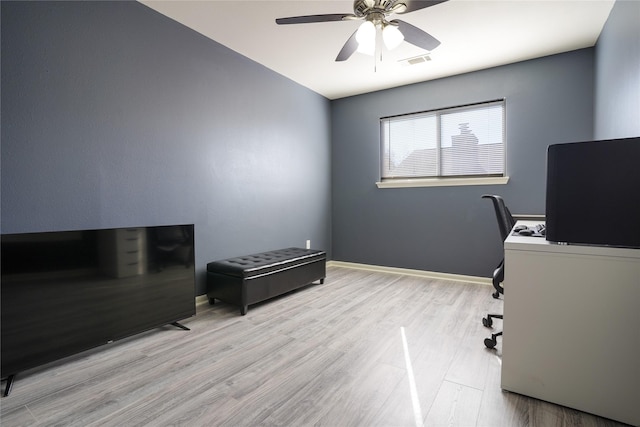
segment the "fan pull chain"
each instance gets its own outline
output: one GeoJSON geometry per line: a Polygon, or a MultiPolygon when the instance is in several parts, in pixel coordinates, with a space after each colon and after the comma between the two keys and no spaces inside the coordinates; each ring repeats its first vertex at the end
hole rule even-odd
{"type": "Polygon", "coordinates": [[[374,73],[377,73],[377,69],[379,62],[381,65],[382,61],[383,50],[382,45],[382,34],[381,29],[380,27],[376,27],[376,33],[375,50],[373,58],[374,62],[374,73]],[[378,58],[379,56],[379,60],[378,62],[378,58]]]}

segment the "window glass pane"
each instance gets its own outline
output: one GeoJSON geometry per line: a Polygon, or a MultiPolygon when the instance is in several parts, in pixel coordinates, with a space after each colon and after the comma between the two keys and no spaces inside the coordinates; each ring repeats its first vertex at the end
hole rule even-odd
{"type": "Polygon", "coordinates": [[[383,154],[383,177],[397,177],[432,176],[437,173],[437,121],[435,115],[425,115],[418,117],[405,118],[383,122],[383,139],[385,140],[383,154]]]}
{"type": "Polygon", "coordinates": [[[452,108],[383,119],[381,120],[382,158],[381,178],[436,177],[480,175],[504,175],[505,169],[504,101],[494,101],[460,108],[452,108]]]}
{"type": "Polygon", "coordinates": [[[441,114],[442,176],[502,174],[504,168],[503,121],[502,104],[498,104],[441,114]]]}

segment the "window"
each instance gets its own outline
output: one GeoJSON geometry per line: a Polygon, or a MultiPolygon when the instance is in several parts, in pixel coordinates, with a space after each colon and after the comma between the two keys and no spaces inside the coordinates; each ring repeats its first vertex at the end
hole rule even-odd
{"type": "Polygon", "coordinates": [[[464,106],[391,117],[382,118],[380,122],[381,130],[381,176],[383,181],[415,179],[440,179],[484,177],[505,177],[505,100],[500,100],[464,106]]]}

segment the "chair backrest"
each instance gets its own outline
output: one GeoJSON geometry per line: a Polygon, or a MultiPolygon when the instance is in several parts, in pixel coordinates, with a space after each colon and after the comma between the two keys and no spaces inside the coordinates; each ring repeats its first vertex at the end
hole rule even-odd
{"type": "Polygon", "coordinates": [[[493,204],[496,215],[501,237],[503,241],[508,237],[509,233],[515,224],[515,221],[501,196],[495,195],[490,195],[486,194],[481,197],[489,199],[493,202],[493,204]]]}

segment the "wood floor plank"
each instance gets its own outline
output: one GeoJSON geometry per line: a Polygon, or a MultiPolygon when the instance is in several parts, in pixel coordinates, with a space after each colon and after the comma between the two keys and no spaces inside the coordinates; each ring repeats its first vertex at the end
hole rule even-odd
{"type": "Polygon", "coordinates": [[[314,284],[271,300],[250,306],[246,316],[240,316],[238,307],[223,303],[209,305],[205,296],[196,298],[196,315],[181,322],[192,330],[184,331],[168,325],[19,375],[10,396],[0,399],[0,423],[3,427],[24,426],[163,426],[167,425],[251,427],[256,426],[381,426],[416,427],[416,412],[426,425],[481,426],[587,426],[616,427],[621,423],[500,390],[501,341],[495,350],[486,350],[482,341],[491,332],[480,323],[486,312],[502,312],[502,301],[491,298],[492,287],[330,266],[324,285],[314,284]]]}
{"type": "Polygon", "coordinates": [[[479,410],[482,396],[482,391],[474,388],[454,383],[448,381],[444,381],[423,423],[427,426],[455,426],[476,425],[479,410]]]}
{"type": "Polygon", "coordinates": [[[288,401],[294,401],[296,396],[301,392],[324,371],[330,368],[344,354],[340,352],[325,348],[314,348],[302,357],[291,359],[287,369],[278,375],[274,375],[260,387],[245,395],[240,401],[245,409],[244,411],[234,414],[225,421],[232,425],[263,425],[268,417],[277,410],[288,405],[288,401]]]}
{"type": "Polygon", "coordinates": [[[423,416],[427,415],[440,391],[441,386],[444,381],[445,376],[455,357],[458,351],[459,343],[459,338],[440,334],[435,332],[423,334],[427,343],[423,346],[421,351],[411,354],[413,360],[412,362],[419,404],[423,416]]]}
{"type": "Polygon", "coordinates": [[[409,378],[405,375],[402,379],[391,392],[389,397],[379,409],[371,421],[370,426],[375,427],[403,426],[412,427],[420,427],[417,420],[421,420],[422,408],[414,406],[410,388],[409,378]],[[416,417],[416,408],[419,414],[416,417]]]}
{"type": "Polygon", "coordinates": [[[356,377],[352,381],[344,383],[340,388],[340,392],[336,401],[327,412],[316,424],[326,426],[346,425],[357,426],[363,426],[370,425],[375,421],[375,417],[379,410],[388,399],[391,393],[404,376],[404,372],[397,368],[384,364],[380,364],[356,377]],[[386,387],[379,387],[382,383],[386,387]]]}
{"type": "Polygon", "coordinates": [[[21,406],[19,407],[15,407],[10,410],[3,411],[3,415],[0,419],[0,425],[19,426],[32,426],[37,424],[37,420],[30,412],[26,406],[21,406]]]}
{"type": "Polygon", "coordinates": [[[480,411],[478,417],[478,425],[483,425],[490,426],[497,425],[522,426],[535,425],[529,423],[529,403],[530,399],[515,393],[504,391],[500,388],[501,359],[499,355],[488,349],[481,350],[493,356],[489,358],[487,373],[485,380],[485,384],[480,411]]]}
{"type": "Polygon", "coordinates": [[[487,376],[489,361],[492,356],[490,352],[484,350],[480,343],[465,343],[459,346],[454,359],[448,369],[444,379],[451,382],[463,385],[481,390],[485,390],[485,381],[487,376]]]}

